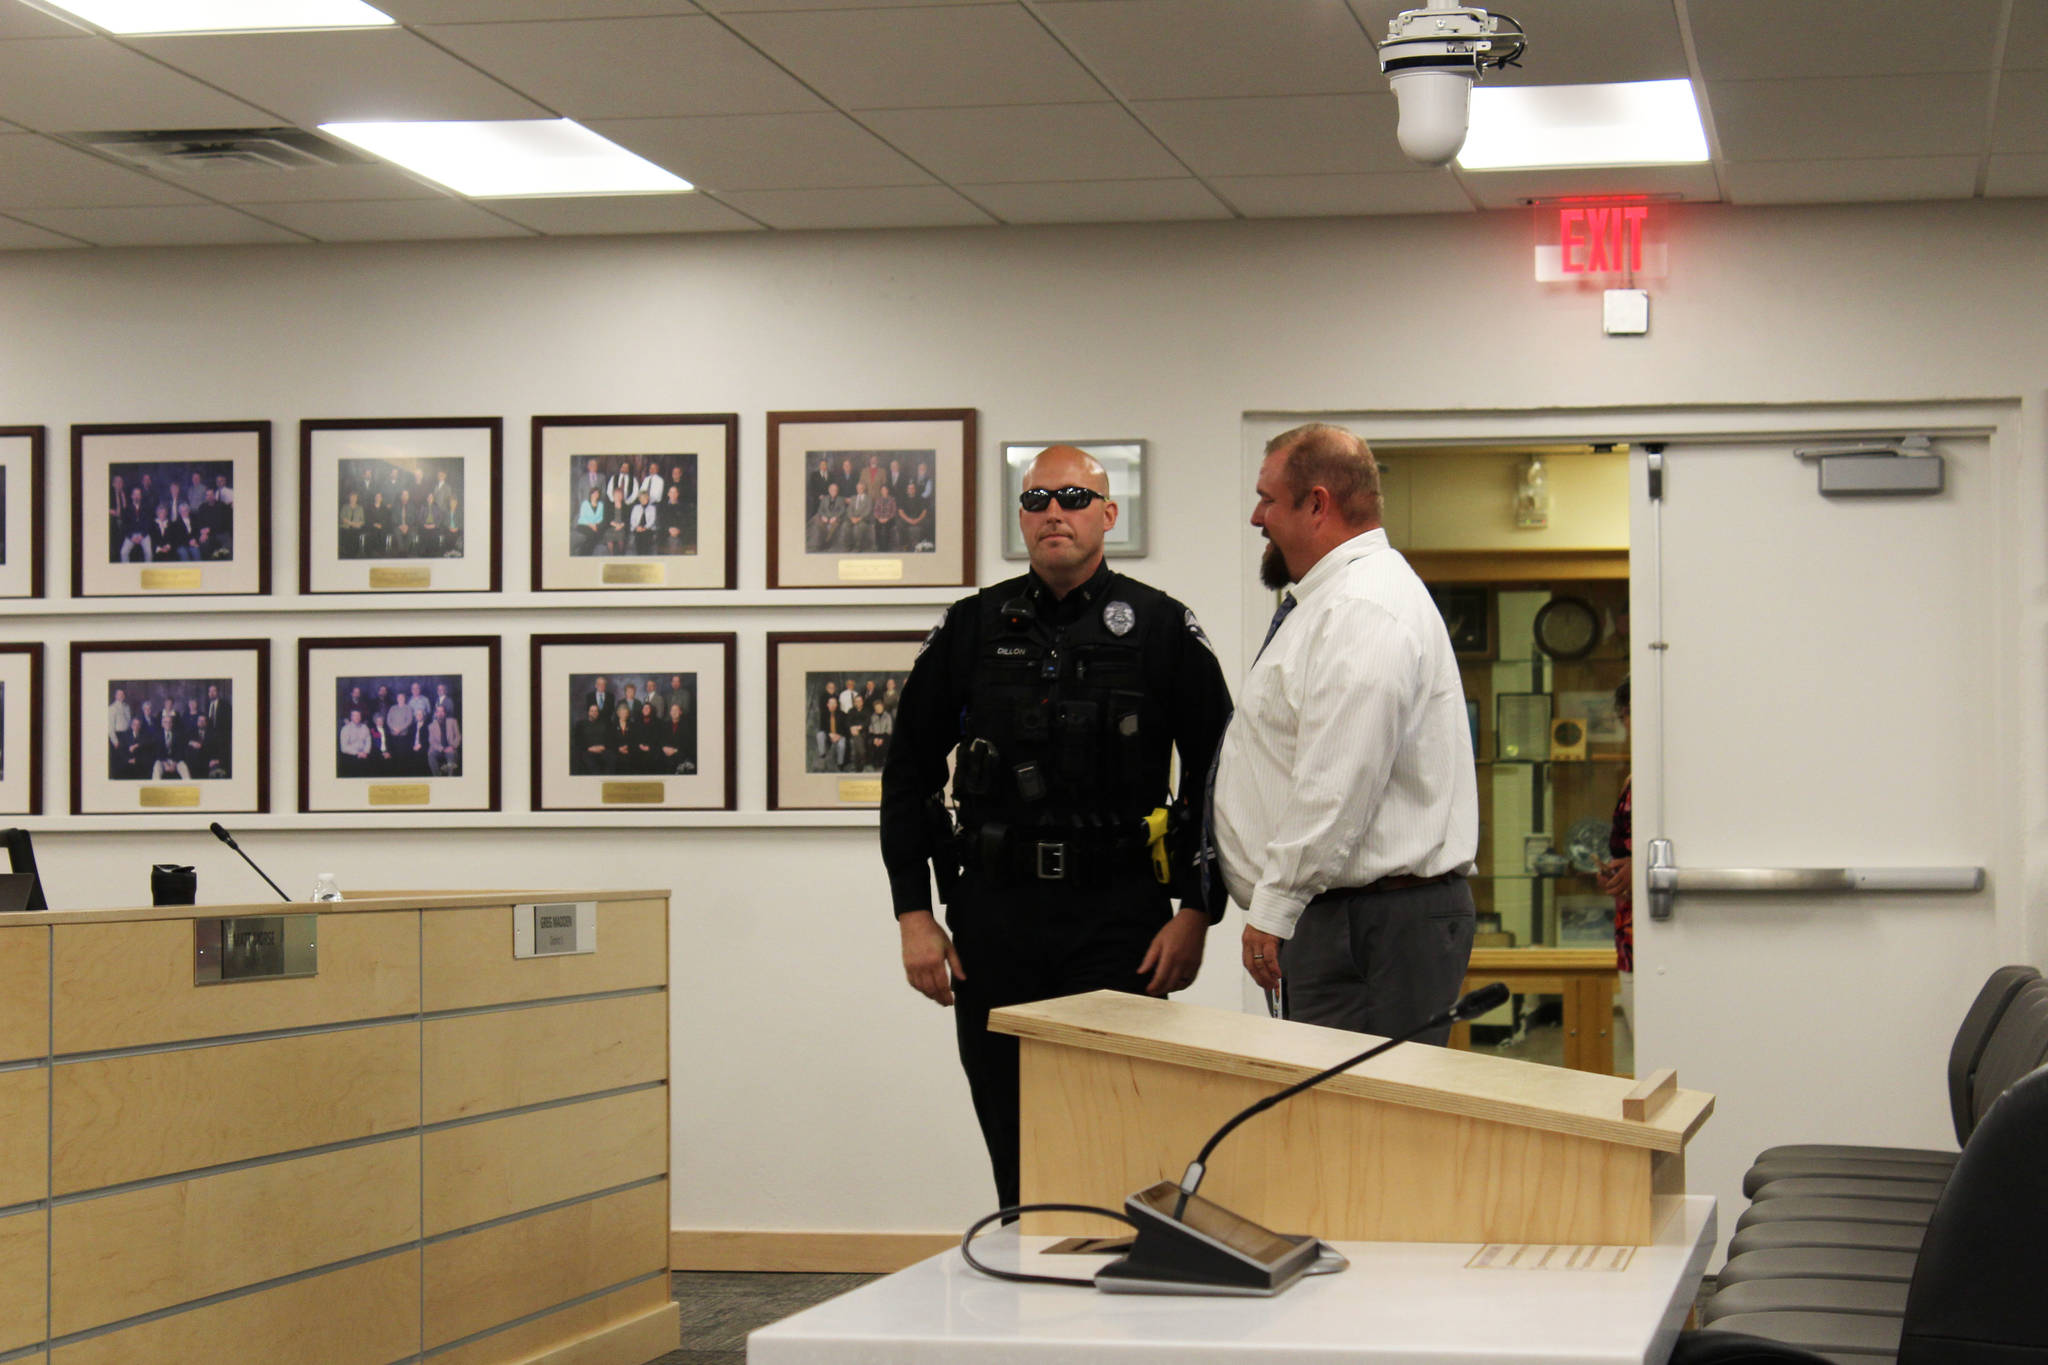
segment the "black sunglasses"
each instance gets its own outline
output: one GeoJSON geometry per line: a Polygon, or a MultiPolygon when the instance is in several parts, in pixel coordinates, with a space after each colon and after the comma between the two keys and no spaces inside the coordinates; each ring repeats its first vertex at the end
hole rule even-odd
{"type": "Polygon", "coordinates": [[[1085,487],[1067,486],[1057,489],[1034,488],[1023,490],[1019,496],[1019,503],[1023,510],[1034,513],[1044,512],[1055,498],[1062,508],[1069,511],[1081,510],[1098,498],[1107,500],[1106,495],[1085,487]]]}

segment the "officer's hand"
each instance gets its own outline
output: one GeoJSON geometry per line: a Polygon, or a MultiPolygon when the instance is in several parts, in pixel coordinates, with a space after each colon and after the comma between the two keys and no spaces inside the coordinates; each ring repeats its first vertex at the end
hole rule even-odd
{"type": "Polygon", "coordinates": [[[1281,979],[1280,960],[1281,939],[1247,924],[1242,934],[1242,952],[1245,969],[1264,990],[1278,989],[1281,979]]]}
{"type": "Polygon", "coordinates": [[[966,976],[957,952],[945,930],[930,911],[915,911],[899,915],[898,920],[906,978],[912,987],[941,1006],[950,1007],[954,1002],[952,981],[966,976]]]}
{"type": "Polygon", "coordinates": [[[1140,975],[1151,973],[1145,992],[1154,995],[1163,995],[1190,985],[1198,973],[1203,957],[1208,919],[1200,910],[1185,907],[1154,936],[1137,970],[1140,975]]]}

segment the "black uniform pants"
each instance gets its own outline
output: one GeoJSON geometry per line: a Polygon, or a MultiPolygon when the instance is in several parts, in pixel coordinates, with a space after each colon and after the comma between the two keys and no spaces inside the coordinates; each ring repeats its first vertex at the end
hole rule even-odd
{"type": "Polygon", "coordinates": [[[1106,887],[1078,891],[1057,880],[1007,888],[966,880],[946,916],[966,977],[955,983],[955,1019],[960,1057],[991,1161],[1001,1208],[1019,1203],[1019,1088],[1018,1039],[987,1030],[989,1012],[1000,1007],[1104,989],[1143,993],[1147,979],[1136,970],[1156,933],[1172,916],[1166,889],[1139,871],[1106,887]]]}

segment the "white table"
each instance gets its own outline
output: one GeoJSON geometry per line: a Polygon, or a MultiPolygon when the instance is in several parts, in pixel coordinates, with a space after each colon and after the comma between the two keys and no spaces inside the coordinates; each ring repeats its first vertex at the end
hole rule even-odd
{"type": "MultiPolygon", "coordinates": [[[[750,1335],[748,1365],[1190,1365],[1247,1365],[1255,1360],[1370,1365],[1663,1365],[1694,1300],[1716,1238],[1714,1199],[1689,1195],[1651,1246],[1638,1248],[1624,1271],[1468,1269],[1476,1244],[1339,1243],[1352,1265],[1341,1274],[1306,1278],[1274,1299],[1127,1295],[998,1281],[978,1275],[951,1250],[750,1335]]],[[[1109,1257],[1038,1254],[1056,1239],[991,1231],[976,1242],[977,1255],[989,1264],[1038,1273],[1087,1277],[1109,1257]]]]}

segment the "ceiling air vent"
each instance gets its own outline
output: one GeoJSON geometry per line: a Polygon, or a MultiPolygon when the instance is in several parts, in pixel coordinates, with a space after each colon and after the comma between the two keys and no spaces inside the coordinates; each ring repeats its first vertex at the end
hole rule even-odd
{"type": "Polygon", "coordinates": [[[152,130],[121,132],[93,132],[70,134],[73,142],[147,170],[184,175],[200,175],[222,171],[292,171],[369,163],[370,158],[304,130],[289,128],[250,129],[152,130]]]}

